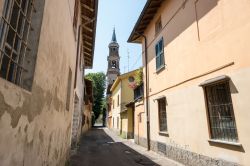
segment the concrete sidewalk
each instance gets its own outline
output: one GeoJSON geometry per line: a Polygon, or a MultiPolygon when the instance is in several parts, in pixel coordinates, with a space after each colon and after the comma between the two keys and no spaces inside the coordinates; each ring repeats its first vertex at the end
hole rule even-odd
{"type": "Polygon", "coordinates": [[[104,128],[105,133],[111,137],[115,142],[121,142],[127,146],[141,154],[146,157],[153,161],[155,163],[161,166],[184,166],[184,165],[172,160],[167,158],[164,156],[157,153],[153,151],[149,151],[145,148],[141,146],[134,143],[133,140],[130,140],[124,139],[115,134],[115,133],[107,128],[104,128]]]}

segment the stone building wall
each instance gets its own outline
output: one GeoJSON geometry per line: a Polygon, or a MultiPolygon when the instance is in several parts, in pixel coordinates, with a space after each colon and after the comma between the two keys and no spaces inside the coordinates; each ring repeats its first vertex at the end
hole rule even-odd
{"type": "MultiPolygon", "coordinates": [[[[72,4],[69,5],[68,0],[47,0],[45,3],[39,44],[32,87],[30,91],[25,90],[1,78],[0,79],[0,156],[0,165],[8,166],[21,165],[29,166],[38,165],[51,165],[49,166],[63,165],[69,154],[71,130],[71,125],[73,106],[73,83],[71,83],[70,105],[68,111],[66,108],[68,78],[69,69],[74,74],[76,57],[76,40],[74,34],[72,23],[73,11],[72,4]]],[[[4,1],[0,1],[1,8],[4,1]]]]}

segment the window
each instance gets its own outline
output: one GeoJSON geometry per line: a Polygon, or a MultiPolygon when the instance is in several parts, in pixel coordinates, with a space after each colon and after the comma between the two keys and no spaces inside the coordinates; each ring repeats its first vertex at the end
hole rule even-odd
{"type": "Polygon", "coordinates": [[[238,138],[235,120],[233,106],[230,91],[229,83],[228,81],[224,81],[222,82],[205,86],[204,88],[206,96],[206,100],[208,109],[208,116],[210,127],[210,134],[212,139],[226,141],[233,142],[237,142],[238,138]]]}
{"type": "Polygon", "coordinates": [[[159,128],[160,132],[166,132],[167,130],[167,121],[166,106],[166,98],[160,98],[162,99],[158,99],[158,108],[159,124],[159,128]]]}
{"type": "Polygon", "coordinates": [[[113,69],[117,68],[117,63],[114,59],[112,62],[111,60],[111,68],[113,69]]]}
{"type": "Polygon", "coordinates": [[[143,88],[143,84],[141,84],[141,85],[135,88],[134,91],[134,100],[141,99],[143,97],[144,89],[143,88]]]}
{"type": "Polygon", "coordinates": [[[43,13],[44,0],[39,1],[27,0],[5,0],[3,12],[1,21],[0,36],[0,77],[5,79],[30,91],[32,85],[35,65],[36,57],[39,41],[41,25],[43,13]],[[36,12],[34,12],[34,8],[36,8],[36,12]]]}
{"type": "Polygon", "coordinates": [[[133,76],[129,76],[128,80],[130,84],[131,83],[135,81],[135,79],[133,76]]]}
{"type": "Polygon", "coordinates": [[[119,102],[119,94],[117,97],[117,105],[118,107],[120,103],[119,102]]]}
{"type": "Polygon", "coordinates": [[[163,66],[164,68],[165,63],[164,65],[165,61],[164,63],[164,49],[163,38],[161,38],[161,40],[155,45],[156,59],[156,69],[158,70],[162,68],[163,66]]]}
{"type": "Polygon", "coordinates": [[[160,32],[162,28],[161,17],[156,21],[155,26],[155,35],[156,35],[160,32]]]}

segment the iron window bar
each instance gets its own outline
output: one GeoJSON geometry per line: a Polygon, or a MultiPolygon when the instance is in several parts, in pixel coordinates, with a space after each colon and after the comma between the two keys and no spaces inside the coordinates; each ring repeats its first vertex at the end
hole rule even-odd
{"type": "Polygon", "coordinates": [[[23,72],[28,72],[24,65],[24,61],[26,53],[32,49],[28,45],[28,39],[30,30],[33,30],[33,27],[31,25],[31,21],[32,13],[36,11],[34,7],[34,0],[6,0],[4,6],[3,15],[1,21],[1,25],[0,48],[0,77],[1,77],[17,85],[21,86],[23,72]]]}
{"type": "Polygon", "coordinates": [[[208,117],[210,129],[210,134],[212,139],[217,140],[232,142],[238,142],[238,137],[233,107],[230,91],[228,77],[220,77],[224,79],[220,80],[218,78],[218,81],[220,82],[214,83],[210,81],[211,84],[205,85],[204,89],[205,91],[205,95],[207,103],[208,113],[208,117]]]}

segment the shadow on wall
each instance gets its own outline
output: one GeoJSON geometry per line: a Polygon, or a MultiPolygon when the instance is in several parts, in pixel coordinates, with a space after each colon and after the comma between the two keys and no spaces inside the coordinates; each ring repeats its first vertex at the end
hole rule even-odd
{"type": "MultiPolygon", "coordinates": [[[[166,22],[164,21],[162,27],[163,25],[163,29],[165,28],[165,32],[164,29],[163,32],[168,35],[167,36],[164,40],[164,47],[165,47],[174,40],[189,27],[194,23],[196,22],[197,26],[197,40],[199,40],[199,21],[208,13],[214,8],[218,5],[218,0],[212,0],[206,1],[208,0],[195,0],[197,1],[192,0],[188,0],[184,1],[183,2],[178,4],[177,5],[180,5],[173,11],[175,12],[170,14],[172,15],[166,19],[168,20],[166,22]]],[[[153,60],[156,56],[149,56],[149,61],[153,60]]],[[[169,3],[170,7],[171,6],[170,1],[168,1],[164,3],[169,3]]],[[[173,4],[173,6],[176,6],[176,4],[173,4]]],[[[175,3],[174,0],[172,3],[175,3]]]]}
{"type": "Polygon", "coordinates": [[[209,145],[212,146],[219,147],[225,149],[234,150],[232,151],[237,151],[245,153],[245,151],[243,147],[244,146],[239,146],[223,144],[214,142],[209,142],[209,145]]]}
{"type": "Polygon", "coordinates": [[[95,127],[83,137],[82,136],[81,145],[76,155],[73,155],[70,160],[70,165],[73,166],[80,166],[84,165],[89,166],[100,166],[98,165],[105,166],[139,166],[143,165],[152,166],[160,166],[152,161],[152,160],[145,156],[135,151],[121,142],[114,142],[114,140],[105,133],[103,129],[99,127],[99,128],[95,127]]]}

